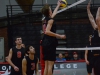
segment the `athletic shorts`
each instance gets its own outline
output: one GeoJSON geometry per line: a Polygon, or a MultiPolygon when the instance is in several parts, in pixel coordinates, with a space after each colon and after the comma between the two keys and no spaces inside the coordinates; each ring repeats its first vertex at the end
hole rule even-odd
{"type": "Polygon", "coordinates": [[[46,60],[51,61],[55,61],[56,59],[56,46],[42,46],[43,48],[43,60],[46,61],[46,60]]]}
{"type": "Polygon", "coordinates": [[[93,59],[91,60],[89,60],[89,65],[87,65],[87,71],[88,73],[92,73],[93,63],[93,59]]]}
{"type": "Polygon", "coordinates": [[[94,66],[93,64],[94,68],[94,71],[95,75],[100,75],[100,56],[94,56],[94,61],[93,59],[94,62],[94,66]]]}
{"type": "Polygon", "coordinates": [[[92,73],[92,65],[87,65],[87,71],[88,73],[92,73]]]}
{"type": "Polygon", "coordinates": [[[10,75],[22,75],[22,74],[21,70],[20,72],[17,72],[13,69],[11,69],[11,71],[10,75]]]}

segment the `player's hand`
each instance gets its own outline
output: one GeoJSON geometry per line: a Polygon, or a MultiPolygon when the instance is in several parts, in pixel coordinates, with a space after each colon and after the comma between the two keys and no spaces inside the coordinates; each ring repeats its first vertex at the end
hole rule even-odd
{"type": "Polygon", "coordinates": [[[8,57],[9,56],[5,57],[6,61],[8,61],[8,57]]]}
{"type": "Polygon", "coordinates": [[[15,71],[19,71],[19,69],[16,65],[14,68],[15,71]]]}
{"type": "Polygon", "coordinates": [[[100,7],[98,7],[99,13],[100,11],[100,7]]]}
{"type": "Polygon", "coordinates": [[[66,39],[66,36],[64,35],[60,35],[61,40],[62,39],[66,39]]]}
{"type": "Polygon", "coordinates": [[[90,0],[87,6],[87,9],[90,9],[91,0],[90,0]]]}
{"type": "Polygon", "coordinates": [[[86,64],[89,65],[89,61],[86,61],[86,64]]]}
{"type": "Polygon", "coordinates": [[[59,5],[61,5],[61,0],[58,0],[57,5],[61,6],[59,5]]]}

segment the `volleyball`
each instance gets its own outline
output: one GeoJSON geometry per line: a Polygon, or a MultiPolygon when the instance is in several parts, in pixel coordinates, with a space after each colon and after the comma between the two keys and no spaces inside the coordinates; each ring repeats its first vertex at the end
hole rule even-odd
{"type": "Polygon", "coordinates": [[[65,0],[61,0],[61,3],[60,8],[62,9],[66,7],[67,7],[67,1],[65,0]]]}

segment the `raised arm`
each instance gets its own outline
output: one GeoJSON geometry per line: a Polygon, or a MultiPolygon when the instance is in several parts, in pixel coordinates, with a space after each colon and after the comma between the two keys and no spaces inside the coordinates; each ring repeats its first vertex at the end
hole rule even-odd
{"type": "Polygon", "coordinates": [[[87,11],[89,19],[93,28],[96,29],[97,27],[96,23],[95,22],[94,18],[90,11],[90,6],[91,0],[90,0],[87,6],[87,11]]]}
{"type": "Polygon", "coordinates": [[[53,18],[54,18],[57,13],[58,10],[61,4],[61,3],[62,2],[58,1],[57,5],[54,11],[53,12],[52,16],[50,17],[53,18]]]}
{"type": "Polygon", "coordinates": [[[25,58],[22,60],[22,71],[23,75],[27,75],[26,72],[26,66],[27,62],[25,58]]]}
{"type": "Polygon", "coordinates": [[[39,58],[38,61],[36,65],[36,72],[35,70],[36,74],[37,75],[39,75],[38,68],[39,62],[39,58]]]}
{"type": "Polygon", "coordinates": [[[100,6],[97,11],[96,17],[97,18],[95,19],[100,21],[100,6]]]}
{"type": "Polygon", "coordinates": [[[96,24],[97,22],[99,33],[98,31],[100,37],[100,6],[97,11],[96,18],[96,24]]]}

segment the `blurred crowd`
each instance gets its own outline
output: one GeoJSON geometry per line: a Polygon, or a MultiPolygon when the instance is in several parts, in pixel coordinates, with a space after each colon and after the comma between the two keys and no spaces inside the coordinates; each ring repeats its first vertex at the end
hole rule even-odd
{"type": "Polygon", "coordinates": [[[59,53],[56,58],[56,62],[62,62],[71,61],[75,61],[82,60],[79,55],[77,51],[73,51],[70,55],[67,50],[65,53],[59,53]]]}

